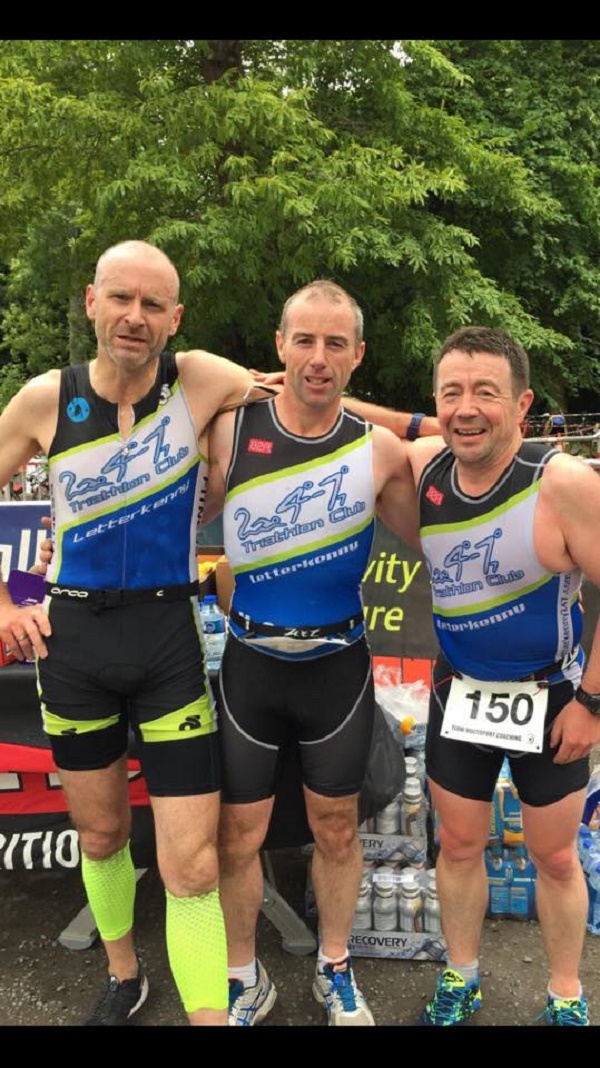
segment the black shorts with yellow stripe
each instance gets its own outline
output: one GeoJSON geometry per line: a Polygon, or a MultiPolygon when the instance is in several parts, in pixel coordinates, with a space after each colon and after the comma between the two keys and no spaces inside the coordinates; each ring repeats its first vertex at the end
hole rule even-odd
{"type": "Polygon", "coordinates": [[[43,721],[58,769],[89,770],[105,768],[128,752],[138,758],[151,796],[185,796],[212,792],[221,788],[214,701],[204,662],[198,606],[195,598],[175,602],[123,605],[98,612],[82,603],[66,602],[53,597],[47,606],[53,634],[46,640],[49,656],[36,662],[43,721]]]}

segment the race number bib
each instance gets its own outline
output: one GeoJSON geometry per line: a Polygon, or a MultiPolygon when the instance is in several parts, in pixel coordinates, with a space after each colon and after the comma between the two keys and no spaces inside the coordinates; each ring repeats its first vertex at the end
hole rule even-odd
{"type": "Polygon", "coordinates": [[[544,727],[548,698],[548,690],[535,681],[521,682],[485,682],[464,676],[453,678],[444,714],[441,735],[456,740],[513,750],[537,753],[542,752],[544,727]]]}

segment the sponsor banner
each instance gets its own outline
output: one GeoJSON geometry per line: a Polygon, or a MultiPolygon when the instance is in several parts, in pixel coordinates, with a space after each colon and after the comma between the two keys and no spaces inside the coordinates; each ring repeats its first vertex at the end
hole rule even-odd
{"type": "MultiPolygon", "coordinates": [[[[78,868],[81,860],[78,835],[71,823],[68,813],[57,813],[17,815],[0,814],[0,871],[45,870],[62,870],[78,868]]],[[[151,808],[147,805],[134,807],[132,813],[131,850],[135,868],[145,868],[156,865],[156,857],[151,808]]]]}
{"type": "Polygon", "coordinates": [[[431,616],[431,596],[429,578],[424,562],[413,549],[394,535],[382,523],[377,523],[373,547],[362,585],[367,634],[374,656],[425,661],[435,658],[438,647],[431,616]]]}

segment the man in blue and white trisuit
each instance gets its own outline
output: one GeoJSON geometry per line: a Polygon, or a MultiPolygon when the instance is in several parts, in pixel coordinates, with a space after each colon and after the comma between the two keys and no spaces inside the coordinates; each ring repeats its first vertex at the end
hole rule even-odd
{"type": "MultiPolygon", "coordinates": [[[[434,393],[442,437],[418,440],[407,449],[418,489],[421,543],[431,580],[433,620],[441,651],[434,669],[426,747],[426,767],[440,834],[437,881],[448,962],[421,1020],[424,1025],[445,1026],[463,1023],[481,1006],[478,951],[488,896],[483,854],[489,837],[491,799],[505,753],[520,797],[525,840],[537,870],[537,910],[550,968],[547,1002],[542,1015],[548,1025],[586,1026],[589,1014],[578,975],[586,928],[588,896],[575,844],[589,776],[589,752],[600,740],[600,630],[598,624],[586,664],[581,646],[582,610],[579,596],[582,574],[600,586],[600,558],[596,541],[600,511],[600,478],[585,462],[547,445],[524,441],[520,428],[532,403],[528,358],[522,347],[502,331],[468,326],[447,337],[434,368],[434,393]]],[[[394,413],[366,405],[369,417],[395,429],[394,413]]]]}
{"type": "Polygon", "coordinates": [[[345,291],[331,282],[317,281],[296,292],[286,303],[275,343],[286,372],[282,389],[275,399],[250,405],[241,418],[232,413],[217,417],[209,434],[210,494],[214,501],[224,497],[224,545],[235,579],[228,638],[220,675],[219,734],[222,745],[223,787],[219,837],[221,889],[228,941],[231,1025],[252,1026],[264,1018],[275,1002],[275,988],[255,953],[256,923],[263,899],[263,878],[259,853],[270,823],[279,760],[288,741],[299,744],[307,816],[315,844],[312,867],[320,937],[313,994],[325,1007],[330,1025],[373,1025],[374,1018],[354,979],[348,945],[363,863],[357,828],[357,801],[367,766],[374,711],[372,667],[362,610],[361,583],[371,548],[376,514],[407,541],[415,543],[417,522],[414,486],[403,445],[393,434],[345,411],[339,399],[364,354],[361,309],[345,291]]]}
{"type": "Polygon", "coordinates": [[[166,890],[166,936],[170,967],[190,1024],[226,1025],[228,1000],[225,933],[219,896],[216,844],[220,783],[215,710],[205,668],[197,599],[196,529],[206,490],[207,462],[200,441],[209,420],[219,411],[256,394],[250,373],[222,358],[203,351],[169,353],[164,346],[177,330],[183,312],[176,269],[162,251],[141,241],[129,241],[107,250],[98,261],[94,283],[86,289],[86,312],[96,331],[97,354],[89,363],[43,373],[22,388],[0,417],[0,485],[40,450],[49,458],[54,554],[48,573],[46,606],[16,607],[4,587],[0,588],[0,637],[20,659],[36,655],[43,720],[80,842],[85,890],[108,957],[109,976],[102,996],[85,1023],[104,1026],[126,1024],[146,1000],[148,983],[137,957],[133,937],[135,874],[130,851],[131,820],[127,783],[127,753],[131,728],[152,804],[159,870],[166,890]]]}

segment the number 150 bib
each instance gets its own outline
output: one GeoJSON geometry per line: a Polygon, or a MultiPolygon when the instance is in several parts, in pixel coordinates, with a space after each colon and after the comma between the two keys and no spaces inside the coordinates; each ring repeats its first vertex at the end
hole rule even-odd
{"type": "Polygon", "coordinates": [[[548,699],[548,689],[540,687],[537,681],[519,682],[485,682],[465,676],[453,678],[444,714],[441,735],[456,740],[506,749],[533,752],[542,752],[544,727],[548,699]]]}

